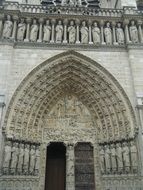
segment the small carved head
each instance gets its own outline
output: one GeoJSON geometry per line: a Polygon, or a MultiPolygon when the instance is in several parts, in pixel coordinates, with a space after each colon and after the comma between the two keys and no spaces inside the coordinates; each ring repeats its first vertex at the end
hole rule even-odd
{"type": "Polygon", "coordinates": [[[37,20],[35,19],[33,19],[33,24],[37,24],[37,20]]]}
{"type": "Polygon", "coordinates": [[[60,19],[58,22],[59,25],[62,25],[62,21],[60,19]]]}
{"type": "Polygon", "coordinates": [[[110,22],[107,22],[106,26],[109,27],[110,27],[110,22]]]}
{"type": "Polygon", "coordinates": [[[50,23],[50,21],[48,20],[46,20],[46,25],[49,25],[50,23]]]}
{"type": "Polygon", "coordinates": [[[117,27],[120,28],[121,28],[121,23],[119,23],[121,22],[117,23],[117,27]]]}
{"type": "Polygon", "coordinates": [[[74,25],[74,21],[70,21],[70,25],[73,26],[74,25]]]}
{"type": "Polygon", "coordinates": [[[11,21],[9,20],[11,20],[11,16],[9,15],[7,15],[7,20],[11,21]]]}
{"type": "Polygon", "coordinates": [[[86,22],[84,20],[82,23],[82,26],[86,26],[86,22]]]}
{"type": "Polygon", "coordinates": [[[133,19],[131,22],[131,26],[134,26],[135,25],[135,21],[133,19]]]}
{"type": "Polygon", "coordinates": [[[97,22],[94,22],[94,27],[97,27],[97,22]]]}

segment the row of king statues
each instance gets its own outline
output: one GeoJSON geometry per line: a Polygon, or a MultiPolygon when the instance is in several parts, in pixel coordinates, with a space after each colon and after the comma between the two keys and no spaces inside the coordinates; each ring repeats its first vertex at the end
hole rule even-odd
{"type": "Polygon", "coordinates": [[[121,22],[111,24],[111,22],[106,22],[102,27],[98,22],[94,21],[94,22],[89,24],[88,22],[83,20],[80,23],[73,20],[66,21],[58,20],[42,20],[38,22],[35,18],[31,21],[27,22],[27,19],[21,18],[19,22],[18,21],[13,21],[11,16],[9,14],[3,24],[2,35],[2,39],[13,39],[19,41],[30,42],[57,43],[80,44],[90,44],[101,45],[99,44],[113,45],[117,44],[122,45],[127,42],[126,35],[129,39],[129,42],[136,43],[141,42],[140,38],[140,31],[135,21],[133,19],[129,25],[129,29],[125,31],[121,22]]]}
{"type": "Polygon", "coordinates": [[[10,141],[6,141],[4,152],[3,166],[2,173],[5,175],[38,175],[39,171],[40,154],[39,145],[32,144],[26,143],[14,142],[10,141]]]}
{"type": "Polygon", "coordinates": [[[131,141],[132,142],[126,142],[113,144],[101,145],[100,148],[100,160],[101,170],[102,174],[120,174],[118,175],[124,174],[137,173],[138,167],[138,157],[137,148],[135,142],[131,141]]]}

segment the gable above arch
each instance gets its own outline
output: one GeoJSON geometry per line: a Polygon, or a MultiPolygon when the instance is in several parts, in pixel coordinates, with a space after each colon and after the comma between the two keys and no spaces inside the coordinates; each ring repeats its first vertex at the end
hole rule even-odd
{"type": "Polygon", "coordinates": [[[112,75],[98,63],[83,55],[74,51],[66,51],[47,60],[35,68],[22,82],[15,92],[8,107],[5,119],[6,135],[12,138],[35,141],[42,141],[43,128],[45,128],[43,122],[57,102],[68,94],[74,95],[89,111],[94,124],[96,136],[99,142],[104,142],[115,141],[134,137],[136,126],[134,112],[130,103],[123,89],[112,75]]]}

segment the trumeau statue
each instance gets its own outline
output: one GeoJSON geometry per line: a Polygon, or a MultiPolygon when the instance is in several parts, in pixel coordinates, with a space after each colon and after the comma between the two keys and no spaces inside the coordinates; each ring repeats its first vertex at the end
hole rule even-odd
{"type": "Polygon", "coordinates": [[[35,161],[35,146],[31,146],[30,155],[30,172],[32,175],[34,171],[35,161]]]}
{"type": "Polygon", "coordinates": [[[137,168],[138,164],[137,150],[136,146],[134,142],[131,142],[130,153],[131,151],[131,162],[133,170],[137,168]]]}
{"type": "Polygon", "coordinates": [[[27,173],[28,172],[29,162],[29,145],[27,144],[25,145],[24,154],[24,163],[23,167],[24,169],[24,173],[27,173]]]}
{"type": "Polygon", "coordinates": [[[88,39],[89,41],[88,37],[89,33],[88,34],[88,29],[86,25],[86,22],[84,21],[83,20],[82,25],[80,30],[81,34],[81,43],[84,44],[88,44],[88,39]]]}
{"type": "Polygon", "coordinates": [[[112,31],[110,25],[109,21],[108,23],[107,21],[106,26],[104,29],[105,40],[107,45],[112,45],[112,31]]]}
{"type": "Polygon", "coordinates": [[[9,15],[7,15],[7,20],[4,22],[3,35],[2,34],[3,38],[8,39],[11,37],[13,28],[13,22],[11,20],[11,16],[9,15]]]}
{"type": "Polygon", "coordinates": [[[110,160],[111,156],[111,152],[108,145],[106,145],[105,148],[105,159],[106,169],[106,173],[108,173],[109,175],[111,168],[111,161],[110,160]]]}
{"type": "Polygon", "coordinates": [[[63,32],[63,27],[62,22],[63,21],[59,20],[57,25],[55,29],[56,33],[56,41],[57,43],[61,43],[62,42],[63,32]]]}
{"type": "Polygon", "coordinates": [[[138,43],[139,42],[138,35],[138,30],[135,24],[135,21],[132,20],[131,22],[131,26],[129,28],[131,40],[133,43],[138,43]]]}
{"type": "Polygon", "coordinates": [[[16,168],[18,161],[19,150],[18,143],[14,143],[12,149],[12,153],[11,166],[11,171],[14,175],[16,171],[16,168]]]}
{"type": "Polygon", "coordinates": [[[76,37],[76,29],[74,25],[74,21],[70,21],[70,26],[68,27],[69,37],[69,43],[71,44],[75,43],[76,37]]]}
{"type": "Polygon", "coordinates": [[[24,160],[24,144],[20,144],[19,151],[19,156],[17,169],[19,175],[20,174],[22,173],[23,162],[24,160]]]}
{"type": "Polygon", "coordinates": [[[105,156],[104,147],[102,146],[100,146],[100,161],[101,173],[104,174],[105,172],[105,156]]]}
{"type": "Polygon", "coordinates": [[[38,29],[39,31],[38,25],[36,19],[34,19],[33,22],[32,27],[31,25],[30,39],[31,42],[36,42],[37,41],[38,29]]]}
{"type": "Polygon", "coordinates": [[[43,30],[44,34],[43,39],[44,42],[50,42],[51,33],[51,29],[50,22],[49,20],[46,20],[46,24],[44,26],[43,30]]]}
{"type": "Polygon", "coordinates": [[[124,44],[125,42],[124,32],[122,28],[121,27],[121,23],[117,23],[116,33],[117,39],[118,44],[124,44]]]}
{"type": "Polygon", "coordinates": [[[125,172],[127,172],[128,174],[130,167],[130,163],[129,150],[129,146],[128,148],[127,143],[123,143],[123,160],[125,168],[125,172]]]}
{"type": "Polygon", "coordinates": [[[97,22],[94,22],[93,26],[92,31],[93,40],[94,44],[100,44],[100,30],[97,24],[97,22]]]}
{"type": "Polygon", "coordinates": [[[112,172],[116,172],[117,170],[116,157],[116,151],[115,146],[113,143],[111,146],[111,158],[112,168],[112,172]]]}
{"type": "Polygon", "coordinates": [[[26,24],[24,22],[24,18],[22,18],[20,23],[18,24],[17,37],[18,42],[19,41],[23,41],[24,39],[24,37],[26,29],[26,24]]]}
{"type": "Polygon", "coordinates": [[[117,155],[118,169],[119,173],[121,173],[123,169],[123,165],[122,152],[122,148],[120,143],[119,143],[115,146],[117,146],[116,149],[117,155]]]}
{"type": "Polygon", "coordinates": [[[35,169],[37,175],[39,173],[40,163],[40,153],[39,146],[36,147],[36,151],[35,156],[36,154],[35,159],[35,169]]]}
{"type": "Polygon", "coordinates": [[[9,167],[11,156],[11,142],[9,141],[7,141],[5,146],[4,155],[4,162],[3,166],[4,170],[7,169],[5,170],[9,169],[9,167]]]}

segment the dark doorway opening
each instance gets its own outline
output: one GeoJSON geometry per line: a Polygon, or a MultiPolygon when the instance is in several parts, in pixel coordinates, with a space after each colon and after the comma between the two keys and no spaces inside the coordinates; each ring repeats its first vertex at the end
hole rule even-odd
{"type": "Polygon", "coordinates": [[[65,190],[66,180],[66,147],[62,144],[64,143],[58,143],[52,142],[47,148],[47,153],[46,170],[45,188],[45,190],[65,190]]]}

